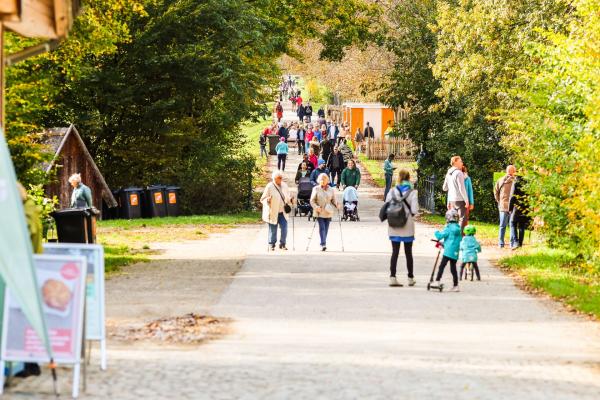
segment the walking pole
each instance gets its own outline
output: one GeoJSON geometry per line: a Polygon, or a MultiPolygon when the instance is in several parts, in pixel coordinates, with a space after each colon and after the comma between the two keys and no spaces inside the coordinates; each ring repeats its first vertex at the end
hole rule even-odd
{"type": "Polygon", "coordinates": [[[338,219],[340,231],[341,244],[342,248],[342,252],[346,251],[344,249],[343,235],[342,230],[341,218],[339,208],[338,211],[338,219]]]}
{"type": "Polygon", "coordinates": [[[294,210],[294,214],[292,217],[292,221],[293,231],[292,235],[293,251],[295,251],[295,218],[297,210],[297,208],[296,206],[294,210]]]}
{"type": "Polygon", "coordinates": [[[314,218],[314,222],[313,227],[311,231],[305,251],[308,251],[312,237],[313,236],[315,227],[317,223],[317,219],[313,217],[314,218]]]}

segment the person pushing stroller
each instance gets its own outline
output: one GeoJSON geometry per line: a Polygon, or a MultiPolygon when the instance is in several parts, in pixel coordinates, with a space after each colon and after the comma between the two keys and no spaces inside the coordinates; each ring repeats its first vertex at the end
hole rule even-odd
{"type": "Polygon", "coordinates": [[[460,245],[462,237],[460,224],[458,224],[459,220],[459,214],[457,210],[453,208],[451,210],[447,211],[445,216],[447,223],[445,227],[442,231],[436,231],[435,234],[436,239],[443,240],[444,250],[442,260],[439,266],[435,285],[439,286],[445,267],[449,261],[453,280],[453,287],[451,291],[456,292],[460,292],[458,284],[459,279],[456,267],[460,249],[460,245]]]}

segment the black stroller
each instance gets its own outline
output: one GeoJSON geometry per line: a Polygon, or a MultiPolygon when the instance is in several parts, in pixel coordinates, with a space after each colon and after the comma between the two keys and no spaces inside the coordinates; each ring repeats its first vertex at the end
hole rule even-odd
{"type": "Polygon", "coordinates": [[[298,185],[298,193],[297,200],[298,198],[297,206],[295,210],[295,216],[308,216],[309,221],[312,218],[313,212],[312,208],[310,204],[310,198],[312,193],[313,185],[308,177],[300,178],[298,185]]]}

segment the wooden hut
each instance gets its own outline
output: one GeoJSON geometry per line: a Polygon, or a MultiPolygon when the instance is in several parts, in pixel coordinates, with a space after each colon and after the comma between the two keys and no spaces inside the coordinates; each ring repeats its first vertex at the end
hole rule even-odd
{"type": "Polygon", "coordinates": [[[67,128],[54,128],[43,132],[43,141],[55,155],[53,161],[45,167],[46,173],[55,172],[56,178],[46,189],[47,194],[51,196],[57,196],[60,208],[69,208],[71,194],[73,189],[68,181],[69,176],[75,173],[80,173],[84,184],[92,188],[93,204],[97,209],[102,210],[103,201],[110,208],[117,206],[117,202],[99,169],[93,160],[83,141],[74,125],[67,128]]]}
{"type": "Polygon", "coordinates": [[[351,133],[353,138],[358,127],[363,132],[367,121],[374,130],[375,138],[378,139],[383,138],[385,133],[388,128],[393,127],[395,119],[395,115],[394,110],[380,103],[367,103],[347,102],[342,104],[342,120],[350,125],[351,133]]]}

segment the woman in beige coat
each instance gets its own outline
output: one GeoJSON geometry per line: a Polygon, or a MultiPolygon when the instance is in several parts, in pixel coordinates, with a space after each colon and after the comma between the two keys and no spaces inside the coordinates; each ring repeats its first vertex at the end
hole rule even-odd
{"type": "Polygon", "coordinates": [[[289,212],[286,212],[285,207],[287,205],[291,207],[293,200],[289,192],[288,186],[283,181],[284,175],[282,171],[274,171],[272,175],[272,181],[265,188],[260,200],[263,206],[262,219],[269,224],[269,240],[270,250],[274,252],[277,239],[277,226],[279,225],[281,232],[279,249],[287,250],[286,244],[287,232],[287,222],[289,212]]]}
{"type": "Polygon", "coordinates": [[[322,251],[326,251],[326,241],[329,227],[331,220],[339,205],[335,198],[335,191],[329,184],[329,177],[326,173],[322,173],[318,176],[317,181],[318,185],[314,187],[311,195],[310,202],[319,225],[320,243],[322,251]]]}

